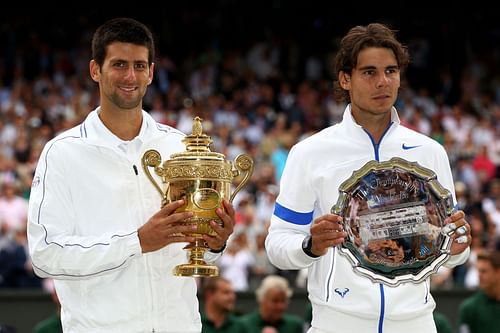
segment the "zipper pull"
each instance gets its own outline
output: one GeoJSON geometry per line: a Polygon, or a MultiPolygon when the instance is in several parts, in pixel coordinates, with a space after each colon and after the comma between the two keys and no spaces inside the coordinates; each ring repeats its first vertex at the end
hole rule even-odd
{"type": "Polygon", "coordinates": [[[138,170],[136,165],[133,165],[133,169],[135,174],[138,175],[138,170]]]}

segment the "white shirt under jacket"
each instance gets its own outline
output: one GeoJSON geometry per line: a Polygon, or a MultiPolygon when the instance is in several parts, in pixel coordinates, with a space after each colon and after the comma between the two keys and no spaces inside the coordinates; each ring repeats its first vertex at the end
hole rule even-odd
{"type": "MultiPolygon", "coordinates": [[[[59,135],[46,144],[40,157],[34,178],[29,204],[28,233],[29,247],[35,272],[41,277],[54,279],[56,289],[62,305],[62,324],[65,332],[135,332],[201,332],[196,282],[193,278],[173,276],[172,272],[175,265],[187,262],[187,251],[182,249],[186,244],[172,244],[158,251],[142,254],[137,231],[150,217],[160,209],[161,197],[142,169],[141,158],[148,149],[156,149],[165,161],[172,153],[186,150],[181,140],[185,137],[183,133],[168,126],[156,123],[150,115],[143,111],[143,123],[139,136],[129,142],[124,142],[112,134],[100,121],[98,108],[89,114],[83,123],[59,135]]],[[[219,255],[207,252],[206,260],[214,261],[219,255]]],[[[152,171],[157,183],[161,184],[160,178],[152,171]]]]}
{"type": "MultiPolygon", "coordinates": [[[[439,182],[452,193],[455,202],[454,187],[448,157],[443,147],[432,139],[400,125],[396,109],[392,109],[392,122],[376,148],[370,135],[353,120],[350,105],[346,108],[341,122],[305,139],[294,146],[290,151],[280,185],[280,190],[266,243],[267,252],[271,262],[281,269],[299,269],[308,268],[308,287],[309,297],[313,305],[313,326],[328,332],[336,326],[331,319],[336,311],[359,318],[378,320],[381,328],[384,320],[404,320],[426,315],[433,311],[435,303],[429,292],[429,280],[417,284],[405,283],[393,288],[372,282],[367,278],[357,275],[348,260],[331,248],[326,255],[316,258],[311,258],[303,252],[301,244],[305,236],[310,233],[311,222],[317,217],[329,213],[333,205],[337,202],[339,186],[358,169],[371,160],[386,161],[393,157],[400,157],[409,161],[417,161],[423,166],[435,171],[439,182]],[[402,145],[413,148],[403,150],[402,145]]],[[[468,258],[469,250],[461,254],[450,258],[446,265],[451,266],[463,263],[468,258]]]]}

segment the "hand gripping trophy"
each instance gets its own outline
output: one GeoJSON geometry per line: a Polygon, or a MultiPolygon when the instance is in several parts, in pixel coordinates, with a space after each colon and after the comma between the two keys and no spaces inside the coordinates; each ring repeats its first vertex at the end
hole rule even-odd
{"type": "Polygon", "coordinates": [[[183,142],[186,146],[186,151],[173,154],[161,165],[161,156],[157,150],[147,150],[142,158],[142,163],[145,173],[162,197],[161,205],[181,199],[185,199],[185,204],[176,211],[192,211],[195,215],[182,223],[197,224],[197,231],[193,233],[195,241],[188,244],[185,248],[189,254],[189,262],[175,267],[174,274],[178,276],[194,276],[213,277],[219,274],[217,266],[207,264],[204,260],[204,253],[209,249],[202,236],[203,234],[216,235],[210,225],[210,221],[222,222],[215,212],[216,208],[221,207],[223,198],[231,202],[235,196],[249,180],[253,170],[254,162],[248,154],[242,154],[237,156],[234,162],[226,160],[223,154],[215,152],[211,152],[209,146],[212,142],[210,137],[202,132],[201,118],[195,117],[193,121],[192,134],[185,137],[183,142]],[[150,166],[154,168],[154,172],[161,178],[163,186],[157,183],[149,171],[150,166]],[[231,195],[232,181],[240,175],[243,177],[231,195]]]}

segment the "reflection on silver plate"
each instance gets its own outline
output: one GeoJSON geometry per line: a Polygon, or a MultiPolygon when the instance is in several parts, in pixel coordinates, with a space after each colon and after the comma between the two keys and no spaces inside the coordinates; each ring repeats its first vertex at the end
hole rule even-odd
{"type": "Polygon", "coordinates": [[[438,269],[450,256],[451,238],[446,234],[441,232],[445,218],[453,212],[452,194],[440,185],[434,172],[415,163],[399,158],[393,158],[384,162],[371,161],[353,173],[351,177],[340,185],[338,202],[332,207],[331,212],[343,217],[343,226],[348,235],[345,242],[337,247],[338,251],[348,259],[357,273],[369,278],[374,282],[379,282],[392,286],[396,286],[403,282],[421,282],[438,269]]]}

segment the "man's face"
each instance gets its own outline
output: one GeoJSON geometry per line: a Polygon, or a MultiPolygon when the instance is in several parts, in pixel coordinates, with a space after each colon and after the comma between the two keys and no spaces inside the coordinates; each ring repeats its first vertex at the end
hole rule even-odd
{"type": "Polygon", "coordinates": [[[231,284],[225,281],[219,281],[217,289],[214,294],[214,305],[228,312],[233,311],[235,307],[236,295],[231,284]]]}
{"type": "Polygon", "coordinates": [[[374,115],[386,113],[391,109],[397,97],[398,90],[400,86],[400,72],[397,60],[392,50],[386,48],[372,47],[361,50],[358,56],[357,64],[350,75],[346,73],[341,73],[339,79],[343,88],[349,91],[353,111],[360,112],[367,112],[374,115]]]}
{"type": "Polygon", "coordinates": [[[275,322],[281,319],[288,306],[289,301],[285,291],[275,288],[270,288],[264,296],[260,304],[261,315],[262,315],[264,319],[270,322],[275,322]]]}
{"type": "Polygon", "coordinates": [[[477,268],[479,276],[479,287],[487,294],[492,294],[496,287],[497,282],[500,278],[500,269],[495,269],[489,261],[481,259],[479,259],[477,263],[477,268]]]}
{"type": "Polygon", "coordinates": [[[144,97],[147,87],[151,82],[153,74],[153,66],[148,66],[148,48],[130,43],[114,42],[107,47],[106,57],[101,69],[93,60],[91,63],[91,74],[93,79],[99,83],[101,96],[104,104],[110,104],[121,109],[133,109],[142,105],[142,98],[144,97]]]}

